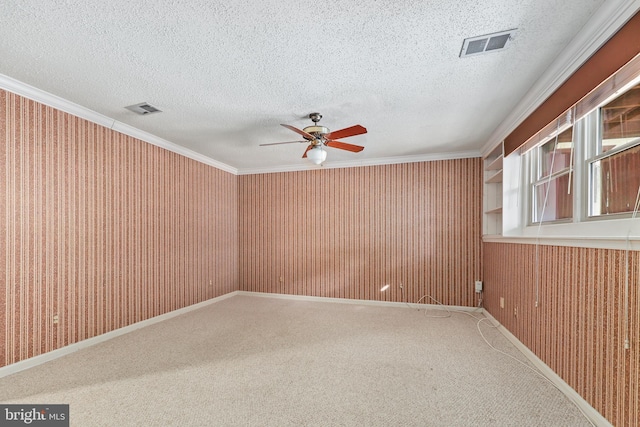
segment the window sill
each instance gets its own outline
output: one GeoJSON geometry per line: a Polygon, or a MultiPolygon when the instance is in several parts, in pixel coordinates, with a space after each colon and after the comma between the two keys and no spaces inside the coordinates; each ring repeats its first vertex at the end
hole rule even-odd
{"type": "Polygon", "coordinates": [[[640,219],[625,219],[590,221],[578,223],[549,224],[541,226],[529,226],[519,230],[509,230],[502,236],[483,236],[483,242],[530,244],[595,248],[640,250],[640,219]]]}

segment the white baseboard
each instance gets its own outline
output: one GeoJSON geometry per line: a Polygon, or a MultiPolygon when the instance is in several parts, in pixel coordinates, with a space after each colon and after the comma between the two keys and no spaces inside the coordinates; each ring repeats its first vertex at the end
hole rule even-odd
{"type": "Polygon", "coordinates": [[[490,313],[485,310],[484,314],[511,343],[522,352],[525,357],[569,399],[574,403],[595,426],[612,427],[612,424],[605,418],[569,385],[554,371],[540,359],[536,355],[508,330],[497,321],[490,313]]]}
{"type": "Polygon", "coordinates": [[[0,378],[34,367],[86,348],[134,331],[204,307],[238,295],[257,297],[306,301],[366,305],[375,306],[423,308],[483,313],[512,344],[522,352],[531,362],[537,368],[587,416],[595,426],[612,427],[611,423],[607,420],[548,366],[483,308],[426,304],[418,304],[399,302],[322,297],[241,291],[234,291],[227,294],[164,314],[94,337],[0,368],[0,378]]]}
{"type": "MultiPolygon", "coordinates": [[[[58,349],[11,364],[0,368],[0,378],[37,366],[83,349],[134,331],[141,328],[155,324],[226,299],[238,295],[310,301],[381,306],[407,307],[408,303],[349,299],[306,296],[240,291],[234,291],[224,295],[167,313],[114,330],[58,349]]],[[[413,308],[452,309],[466,311],[473,311],[478,310],[470,307],[417,304],[408,304],[413,308]]]]}
{"type": "Polygon", "coordinates": [[[234,296],[239,292],[234,290],[233,292],[192,305],[138,322],[76,343],[21,361],[0,368],[0,378],[37,366],[83,349],[106,341],[131,332],[198,309],[234,296]]]}
{"type": "Polygon", "coordinates": [[[398,307],[423,308],[458,311],[483,313],[512,344],[547,378],[570,400],[574,403],[595,426],[612,427],[611,423],[605,418],[547,365],[503,326],[489,313],[482,308],[459,306],[407,303],[401,302],[379,301],[339,298],[319,297],[310,296],[238,291],[236,295],[243,295],[267,298],[284,299],[303,301],[324,302],[377,306],[398,307]]]}
{"type": "Polygon", "coordinates": [[[320,302],[364,305],[377,306],[413,308],[425,309],[450,310],[472,312],[483,312],[483,309],[474,307],[433,304],[420,304],[403,302],[385,301],[339,298],[311,296],[284,294],[241,291],[237,291],[237,295],[242,295],[268,298],[320,302]]]}

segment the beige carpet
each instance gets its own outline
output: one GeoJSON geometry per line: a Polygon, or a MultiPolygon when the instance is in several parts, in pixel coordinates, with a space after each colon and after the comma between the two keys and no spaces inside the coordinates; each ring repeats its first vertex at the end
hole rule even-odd
{"type": "MultiPolygon", "coordinates": [[[[241,295],[117,338],[20,373],[0,379],[0,403],[70,403],[71,426],[587,426],[591,425],[565,396],[546,381],[513,360],[491,349],[479,335],[474,318],[457,312],[446,318],[432,318],[414,309],[280,299],[241,295]]],[[[491,344],[524,361],[524,357],[494,328],[480,324],[491,344]]],[[[427,314],[437,316],[444,312],[430,309],[427,314]]]]}

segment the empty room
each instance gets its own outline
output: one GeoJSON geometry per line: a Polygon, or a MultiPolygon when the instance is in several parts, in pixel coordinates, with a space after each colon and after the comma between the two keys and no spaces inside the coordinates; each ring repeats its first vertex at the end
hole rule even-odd
{"type": "Polygon", "coordinates": [[[238,1],[4,0],[0,7],[0,425],[12,426],[334,426],[640,426],[640,108],[640,0],[595,0],[302,2],[289,0],[238,1]]]}

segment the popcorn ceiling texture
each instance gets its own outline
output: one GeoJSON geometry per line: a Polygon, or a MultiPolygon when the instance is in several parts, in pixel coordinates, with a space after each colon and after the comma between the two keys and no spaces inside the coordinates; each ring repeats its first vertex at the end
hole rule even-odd
{"type": "Polygon", "coordinates": [[[369,134],[349,139],[367,148],[360,154],[331,150],[329,162],[479,150],[491,133],[604,1],[600,0],[438,1],[338,1],[256,0],[240,2],[120,0],[111,1],[83,0],[56,1],[8,0],[0,3],[0,39],[1,73],[238,168],[304,164],[300,145],[257,147],[261,143],[295,140],[296,135],[278,125],[282,122],[302,127],[311,123],[306,116],[315,110],[325,114],[322,124],[334,130],[359,123],[368,128],[369,134]],[[462,60],[458,56],[464,38],[518,27],[517,37],[509,50],[462,60]],[[122,107],[139,102],[149,102],[164,111],[160,114],[140,117],[122,107]]]}

